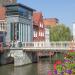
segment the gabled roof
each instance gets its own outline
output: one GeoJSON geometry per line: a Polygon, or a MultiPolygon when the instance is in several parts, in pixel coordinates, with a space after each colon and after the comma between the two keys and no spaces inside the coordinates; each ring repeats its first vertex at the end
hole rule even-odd
{"type": "Polygon", "coordinates": [[[40,19],[41,21],[42,13],[40,12],[33,12],[33,24],[35,25],[39,25],[40,19]]]}

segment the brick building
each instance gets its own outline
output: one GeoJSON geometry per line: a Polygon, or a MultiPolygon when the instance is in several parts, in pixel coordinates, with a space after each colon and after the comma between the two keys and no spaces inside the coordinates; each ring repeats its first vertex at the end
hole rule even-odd
{"type": "Polygon", "coordinates": [[[5,42],[6,29],[6,21],[5,19],[6,15],[5,17],[6,11],[5,7],[0,6],[0,42],[5,42]]]}
{"type": "Polygon", "coordinates": [[[43,20],[45,26],[50,26],[51,27],[56,26],[59,22],[60,21],[56,18],[48,18],[43,20]]]}
{"type": "Polygon", "coordinates": [[[33,41],[44,41],[45,39],[45,34],[44,36],[45,32],[43,20],[43,17],[41,12],[34,12],[33,15],[33,28],[34,32],[33,30],[34,37],[33,35],[33,41]]]}
{"type": "Polygon", "coordinates": [[[5,17],[6,11],[5,7],[1,6],[0,7],[0,20],[5,20],[5,17]]]}
{"type": "Polygon", "coordinates": [[[45,41],[48,42],[50,41],[50,35],[49,37],[50,33],[50,29],[52,27],[56,26],[59,22],[60,21],[56,18],[48,18],[43,20],[45,27],[45,41]],[[49,27],[50,27],[50,28],[49,28],[49,27]]]}
{"type": "Polygon", "coordinates": [[[6,15],[6,11],[5,7],[0,6],[0,53],[4,52],[3,51],[2,49],[1,51],[2,43],[3,42],[5,42],[6,30],[6,21],[5,16],[6,18],[5,13],[6,15]]]}

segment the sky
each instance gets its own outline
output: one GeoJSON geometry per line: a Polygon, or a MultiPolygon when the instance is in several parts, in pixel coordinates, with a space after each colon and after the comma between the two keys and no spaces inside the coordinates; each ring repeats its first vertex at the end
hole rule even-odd
{"type": "Polygon", "coordinates": [[[25,5],[30,7],[40,12],[42,12],[44,18],[58,18],[60,23],[62,23],[70,27],[71,29],[72,27],[72,25],[75,21],[75,0],[18,0],[18,3],[26,4],[25,5]]]}

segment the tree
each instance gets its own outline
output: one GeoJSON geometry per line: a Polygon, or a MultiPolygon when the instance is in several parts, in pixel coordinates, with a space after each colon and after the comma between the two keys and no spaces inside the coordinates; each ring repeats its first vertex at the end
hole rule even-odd
{"type": "Polygon", "coordinates": [[[72,36],[71,33],[70,28],[65,26],[64,24],[59,24],[61,25],[57,25],[55,26],[50,28],[50,41],[68,41],[72,40],[72,36]]]}

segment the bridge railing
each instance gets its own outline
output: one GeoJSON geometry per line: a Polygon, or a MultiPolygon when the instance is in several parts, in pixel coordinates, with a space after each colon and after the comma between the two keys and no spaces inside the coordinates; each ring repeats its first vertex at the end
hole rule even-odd
{"type": "Polygon", "coordinates": [[[65,48],[75,48],[75,42],[71,43],[73,42],[32,42],[28,43],[24,43],[24,46],[22,47],[27,48],[60,48],[58,49],[65,48]]]}
{"type": "Polygon", "coordinates": [[[2,47],[8,47],[9,46],[11,48],[51,48],[49,49],[53,48],[57,48],[56,49],[58,48],[60,49],[63,48],[75,48],[75,42],[67,41],[61,42],[63,41],[58,41],[60,42],[10,42],[2,44],[2,47]]]}

